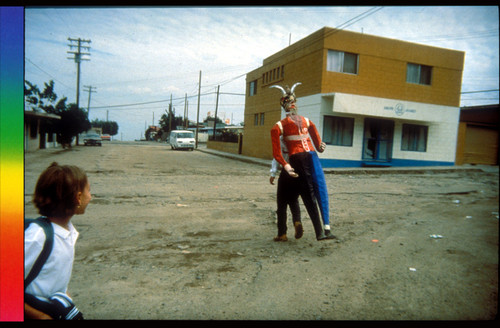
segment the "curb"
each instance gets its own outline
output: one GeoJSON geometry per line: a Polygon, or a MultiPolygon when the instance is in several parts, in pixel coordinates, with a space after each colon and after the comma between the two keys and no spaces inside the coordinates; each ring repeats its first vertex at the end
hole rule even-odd
{"type": "MultiPolygon", "coordinates": [[[[428,167],[397,167],[375,168],[368,168],[364,167],[356,168],[326,168],[323,170],[325,174],[345,174],[352,175],[369,174],[373,175],[392,174],[433,174],[442,173],[465,172],[486,172],[493,173],[494,170],[498,174],[498,166],[488,166],[489,170],[485,170],[480,167],[474,166],[430,166],[428,167]]],[[[271,166],[271,161],[262,159],[245,156],[209,149],[203,149],[197,148],[196,150],[209,154],[253,164],[269,167],[271,166]]]]}

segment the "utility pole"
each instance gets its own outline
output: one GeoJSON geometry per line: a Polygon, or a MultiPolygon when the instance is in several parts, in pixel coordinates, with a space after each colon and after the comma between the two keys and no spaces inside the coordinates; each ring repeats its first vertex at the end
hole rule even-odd
{"type": "Polygon", "coordinates": [[[74,59],[74,60],[77,65],[77,77],[76,100],[76,104],[79,109],[79,99],[80,79],[80,64],[82,60],[91,61],[87,58],[82,57],[91,54],[87,52],[82,52],[82,48],[89,52],[90,46],[85,46],[81,43],[86,43],[90,44],[91,40],[83,40],[79,38],[77,39],[68,38],[70,50],[74,50],[72,49],[76,47],[76,51],[68,51],[66,52],[74,55],[74,58],[67,58],[70,59],[74,59]],[[72,42],[77,42],[75,43],[72,42]]]}
{"type": "Polygon", "coordinates": [[[195,144],[196,148],[198,148],[198,128],[199,120],[200,102],[201,83],[201,80],[202,72],[200,69],[199,78],[199,83],[198,98],[197,111],[196,130],[195,139],[196,143],[195,144]]]}
{"type": "Polygon", "coordinates": [[[184,126],[186,130],[189,126],[188,125],[188,108],[187,93],[185,94],[185,98],[184,115],[184,126]]]}
{"type": "Polygon", "coordinates": [[[213,136],[213,141],[217,140],[216,139],[216,132],[217,114],[218,107],[219,93],[220,85],[218,85],[217,92],[216,104],[215,113],[214,121],[213,136]]]}
{"type": "Polygon", "coordinates": [[[172,118],[173,120],[172,115],[172,94],[171,94],[169,107],[169,111],[168,115],[169,119],[169,132],[173,131],[172,130],[172,118]]]}
{"type": "Polygon", "coordinates": [[[89,86],[84,86],[84,88],[88,88],[83,90],[86,91],[89,93],[88,98],[87,116],[87,119],[89,119],[90,108],[90,104],[91,94],[93,92],[98,92],[96,91],[95,91],[95,87],[89,86]],[[94,90],[91,89],[93,89],[94,87],[94,90]]]}

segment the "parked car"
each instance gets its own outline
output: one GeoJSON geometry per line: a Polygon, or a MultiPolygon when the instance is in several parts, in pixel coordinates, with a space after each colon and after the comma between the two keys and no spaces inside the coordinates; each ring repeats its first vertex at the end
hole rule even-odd
{"type": "Polygon", "coordinates": [[[102,146],[101,139],[101,137],[97,134],[85,134],[83,138],[84,146],[102,146]]]}
{"type": "Polygon", "coordinates": [[[108,134],[102,134],[101,136],[101,140],[104,141],[111,141],[111,136],[108,134]]]}
{"type": "Polygon", "coordinates": [[[194,150],[195,146],[195,141],[193,132],[188,130],[172,130],[170,133],[169,142],[171,146],[172,149],[185,149],[194,150]]]}

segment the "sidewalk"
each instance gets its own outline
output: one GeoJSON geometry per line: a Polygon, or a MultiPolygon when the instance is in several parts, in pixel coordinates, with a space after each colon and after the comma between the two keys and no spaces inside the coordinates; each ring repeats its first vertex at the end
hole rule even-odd
{"type": "MultiPolygon", "coordinates": [[[[377,167],[364,167],[342,168],[324,168],[324,173],[327,174],[390,174],[416,174],[435,173],[466,172],[476,172],[499,173],[499,166],[481,165],[475,165],[465,164],[467,165],[455,166],[435,166],[413,167],[385,167],[381,168],[377,167]]],[[[195,150],[226,158],[264,166],[270,168],[271,164],[271,160],[267,160],[258,158],[240,155],[224,152],[206,148],[206,146],[201,146],[195,150]]]]}

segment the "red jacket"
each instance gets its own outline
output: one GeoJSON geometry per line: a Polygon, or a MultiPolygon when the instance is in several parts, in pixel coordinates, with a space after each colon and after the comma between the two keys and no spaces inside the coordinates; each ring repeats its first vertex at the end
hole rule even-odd
{"type": "Polygon", "coordinates": [[[296,125],[289,116],[276,123],[271,130],[271,137],[273,152],[273,156],[283,167],[287,164],[281,152],[280,139],[280,135],[282,135],[289,152],[289,157],[299,152],[314,151],[313,145],[311,141],[311,137],[316,148],[319,148],[321,141],[319,134],[314,124],[305,117],[299,116],[302,121],[302,131],[300,131],[296,125]]]}

